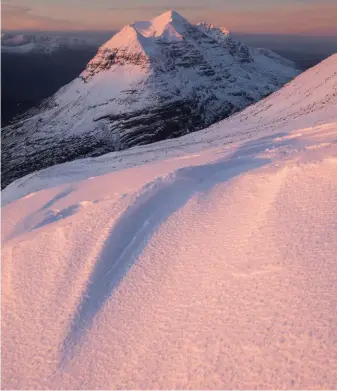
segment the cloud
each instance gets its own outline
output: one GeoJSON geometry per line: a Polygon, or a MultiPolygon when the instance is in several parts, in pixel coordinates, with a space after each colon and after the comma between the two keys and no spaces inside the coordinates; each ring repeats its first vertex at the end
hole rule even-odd
{"type": "Polygon", "coordinates": [[[337,34],[337,0],[279,0],[275,1],[267,0],[259,0],[260,5],[264,4],[264,7],[251,7],[251,2],[247,5],[238,7],[240,0],[226,0],[226,7],[224,2],[209,2],[204,5],[200,1],[193,5],[184,3],[185,0],[178,0],[182,3],[171,3],[152,5],[136,5],[132,6],[125,0],[126,5],[113,7],[103,10],[99,7],[79,7],[74,10],[71,6],[72,0],[68,0],[70,5],[57,6],[59,19],[55,18],[51,10],[48,16],[39,16],[37,10],[23,5],[14,5],[8,0],[2,0],[2,21],[3,29],[20,30],[114,30],[120,28],[136,19],[147,20],[171,8],[176,10],[193,23],[206,21],[229,28],[235,32],[248,33],[319,35],[332,35],[337,34]],[[70,19],[63,19],[63,15],[70,19]]]}
{"type": "Polygon", "coordinates": [[[281,6],[275,9],[269,9],[252,12],[219,12],[213,15],[213,19],[214,23],[220,23],[230,29],[238,32],[251,33],[293,34],[306,35],[333,35],[337,34],[337,4],[323,1],[315,4],[310,0],[304,5],[304,0],[299,4],[292,3],[286,6],[281,6]]]}
{"type": "Polygon", "coordinates": [[[109,7],[109,10],[118,11],[151,11],[156,12],[165,11],[171,9],[173,9],[177,11],[206,10],[210,9],[210,7],[208,6],[197,5],[193,6],[188,6],[174,5],[171,4],[167,5],[149,5],[126,7],[128,6],[122,7],[124,6],[114,7],[109,7]]]}
{"type": "Polygon", "coordinates": [[[134,17],[147,19],[168,9],[174,9],[178,11],[184,12],[184,16],[192,22],[207,21],[226,27],[237,32],[247,33],[288,34],[311,35],[332,35],[337,34],[337,0],[285,0],[281,1],[261,0],[259,8],[241,4],[238,9],[238,0],[236,0],[234,8],[232,0],[221,3],[217,2],[218,6],[209,1],[205,6],[199,4],[194,5],[165,4],[167,5],[126,6],[109,7],[109,10],[114,11],[121,16],[118,17],[123,22],[134,17]]]}
{"type": "Polygon", "coordinates": [[[24,6],[18,5],[12,5],[8,0],[6,1],[2,0],[3,5],[2,6],[2,14],[7,16],[7,15],[11,16],[11,15],[15,16],[19,15],[26,14],[32,10],[31,7],[24,6]]]}
{"type": "Polygon", "coordinates": [[[69,20],[55,19],[51,17],[47,16],[43,16],[37,15],[32,12],[33,10],[31,7],[19,5],[14,5],[9,2],[9,0],[2,0],[2,28],[5,30],[62,30],[67,29],[69,30],[85,28],[83,24],[79,23],[75,23],[69,20]]]}

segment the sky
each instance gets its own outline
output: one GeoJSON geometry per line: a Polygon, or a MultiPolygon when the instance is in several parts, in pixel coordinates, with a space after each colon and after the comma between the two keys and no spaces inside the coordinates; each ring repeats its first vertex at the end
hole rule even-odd
{"type": "Polygon", "coordinates": [[[337,36],[337,0],[151,0],[2,0],[2,30],[52,30],[56,31],[87,30],[101,31],[108,30],[115,31],[136,20],[148,20],[168,9],[174,9],[192,22],[206,21],[229,29],[233,32],[259,34],[275,34],[325,36],[337,36]]]}

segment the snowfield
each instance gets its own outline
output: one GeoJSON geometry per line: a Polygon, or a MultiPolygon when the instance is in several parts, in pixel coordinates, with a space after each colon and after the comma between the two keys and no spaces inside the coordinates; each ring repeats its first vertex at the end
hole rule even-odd
{"type": "Polygon", "coordinates": [[[277,92],[240,113],[209,128],[180,138],[51,167],[15,181],[2,192],[2,389],[333,389],[337,387],[337,69],[337,54],[301,75],[277,92]]]}

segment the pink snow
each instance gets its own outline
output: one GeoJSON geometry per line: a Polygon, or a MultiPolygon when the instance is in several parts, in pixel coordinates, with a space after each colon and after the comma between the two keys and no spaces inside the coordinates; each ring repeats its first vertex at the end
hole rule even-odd
{"type": "Polygon", "coordinates": [[[2,388],[10,389],[334,389],[337,385],[337,224],[337,54],[301,75],[275,94],[238,114],[207,129],[181,138],[52,167],[16,181],[2,192],[2,388]]]}

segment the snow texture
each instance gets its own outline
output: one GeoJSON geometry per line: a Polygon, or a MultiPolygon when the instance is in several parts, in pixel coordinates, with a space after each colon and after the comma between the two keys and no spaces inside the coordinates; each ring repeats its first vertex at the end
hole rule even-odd
{"type": "Polygon", "coordinates": [[[337,385],[337,256],[337,54],[301,75],[274,94],[242,112],[204,130],[179,138],[52,167],[15,181],[2,192],[3,246],[2,273],[2,389],[335,389],[337,385]]]}

